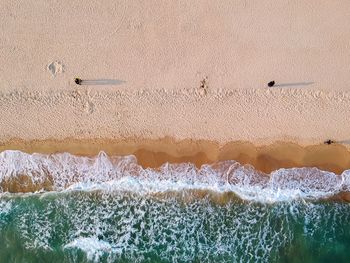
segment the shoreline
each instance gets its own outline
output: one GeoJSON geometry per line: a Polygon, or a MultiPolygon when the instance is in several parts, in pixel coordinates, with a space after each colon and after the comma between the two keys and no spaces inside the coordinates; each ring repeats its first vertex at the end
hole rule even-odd
{"type": "Polygon", "coordinates": [[[249,164],[255,167],[255,169],[268,173],[281,168],[314,167],[339,174],[345,170],[350,169],[350,152],[347,147],[338,144],[326,145],[325,144],[304,146],[289,142],[277,141],[271,144],[265,145],[255,145],[249,142],[237,141],[230,142],[223,144],[214,141],[204,140],[194,140],[190,139],[182,140],[175,140],[174,138],[167,137],[156,140],[131,138],[118,140],[114,139],[94,139],[38,140],[28,141],[17,139],[13,139],[5,143],[0,143],[0,152],[7,150],[18,150],[29,153],[38,153],[49,154],[61,152],[67,152],[75,155],[86,156],[96,156],[101,150],[111,156],[130,155],[135,155],[140,165],[144,167],[156,168],[167,162],[173,163],[192,162],[198,167],[202,165],[227,160],[234,160],[244,164],[249,164]]]}

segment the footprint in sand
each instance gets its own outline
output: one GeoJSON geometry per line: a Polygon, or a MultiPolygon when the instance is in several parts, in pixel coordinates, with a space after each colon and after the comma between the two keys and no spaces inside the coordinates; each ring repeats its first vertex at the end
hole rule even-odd
{"type": "Polygon", "coordinates": [[[55,77],[58,74],[60,74],[64,72],[64,66],[61,62],[57,61],[55,61],[51,63],[47,66],[47,70],[51,73],[51,75],[55,77]]]}
{"type": "Polygon", "coordinates": [[[83,98],[82,102],[83,104],[83,108],[86,113],[91,114],[95,111],[95,104],[93,102],[96,95],[96,92],[95,95],[91,96],[90,91],[91,90],[88,90],[83,98]]]}
{"type": "Polygon", "coordinates": [[[93,102],[91,101],[86,101],[84,105],[83,106],[85,112],[89,114],[92,114],[94,111],[95,106],[93,102]]]}
{"type": "Polygon", "coordinates": [[[207,94],[208,90],[208,78],[206,75],[205,78],[203,78],[200,82],[199,93],[201,96],[205,96],[207,94]]]}
{"type": "Polygon", "coordinates": [[[72,98],[82,106],[82,110],[86,113],[91,114],[95,111],[95,105],[93,101],[96,94],[92,96],[91,97],[90,92],[88,89],[85,93],[85,94],[77,90],[76,90],[71,93],[72,98]]]}

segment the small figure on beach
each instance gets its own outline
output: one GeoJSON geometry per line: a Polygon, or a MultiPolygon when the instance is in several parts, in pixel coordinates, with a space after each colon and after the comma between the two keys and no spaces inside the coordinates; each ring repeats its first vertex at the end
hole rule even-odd
{"type": "Polygon", "coordinates": [[[335,141],[329,139],[329,140],[324,141],[324,144],[328,144],[329,145],[335,143],[335,141]]]}
{"type": "Polygon", "coordinates": [[[74,80],[76,84],[81,85],[82,81],[80,78],[75,78],[74,80]]]}
{"type": "Polygon", "coordinates": [[[268,83],[268,87],[273,87],[275,85],[275,81],[271,81],[268,83]]]}

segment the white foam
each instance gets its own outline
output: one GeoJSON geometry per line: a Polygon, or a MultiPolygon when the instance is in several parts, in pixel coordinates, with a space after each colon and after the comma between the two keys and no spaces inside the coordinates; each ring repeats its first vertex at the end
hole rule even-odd
{"type": "Polygon", "coordinates": [[[13,201],[11,200],[0,200],[0,216],[3,215],[5,215],[11,211],[13,205],[12,204],[13,201]]]}
{"type": "Polygon", "coordinates": [[[96,262],[98,262],[101,257],[105,253],[109,253],[113,250],[112,249],[111,245],[107,242],[105,241],[99,240],[95,237],[90,237],[82,238],[84,237],[80,237],[75,239],[71,242],[65,245],[63,249],[68,249],[77,248],[85,252],[86,254],[87,259],[96,262]]]}
{"type": "Polygon", "coordinates": [[[167,163],[158,169],[143,169],[137,162],[135,156],[109,157],[102,151],[95,158],[79,157],[66,153],[49,155],[35,154],[30,155],[19,151],[5,151],[0,154],[0,182],[23,175],[27,175],[32,180],[33,184],[42,184],[47,181],[51,182],[55,191],[93,191],[97,190],[110,191],[130,191],[141,194],[148,194],[172,191],[195,190],[206,190],[220,193],[233,192],[241,198],[246,200],[264,202],[288,201],[298,199],[312,199],[327,198],[344,191],[350,191],[350,170],[346,170],[340,175],[314,168],[300,168],[280,169],[268,174],[262,173],[249,166],[244,166],[235,161],[226,161],[208,165],[203,165],[199,170],[192,163],[172,164],[167,163]]]}

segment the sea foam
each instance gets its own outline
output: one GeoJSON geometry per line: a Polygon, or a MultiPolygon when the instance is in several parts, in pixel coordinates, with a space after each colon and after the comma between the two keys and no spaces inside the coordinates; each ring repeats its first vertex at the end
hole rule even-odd
{"type": "Polygon", "coordinates": [[[216,193],[232,193],[245,200],[265,202],[288,201],[298,199],[317,199],[328,198],[350,190],[350,169],[339,175],[327,171],[323,171],[316,168],[298,168],[280,169],[267,174],[256,170],[251,166],[241,164],[233,160],[202,165],[198,170],[193,163],[171,164],[167,163],[156,169],[144,168],[139,165],[135,156],[108,156],[102,151],[94,158],[75,156],[68,153],[61,153],[48,155],[40,154],[29,154],[19,151],[5,151],[0,154],[0,182],[1,192],[33,192],[41,190],[48,191],[129,191],[141,194],[149,194],[188,191],[208,191],[216,193]]]}
{"type": "Polygon", "coordinates": [[[112,249],[111,245],[107,242],[100,240],[99,240],[95,237],[90,237],[86,238],[80,237],[76,239],[75,239],[71,242],[65,245],[63,249],[79,249],[85,252],[87,259],[96,262],[98,262],[101,256],[105,253],[109,253],[113,250],[112,249]]]}

